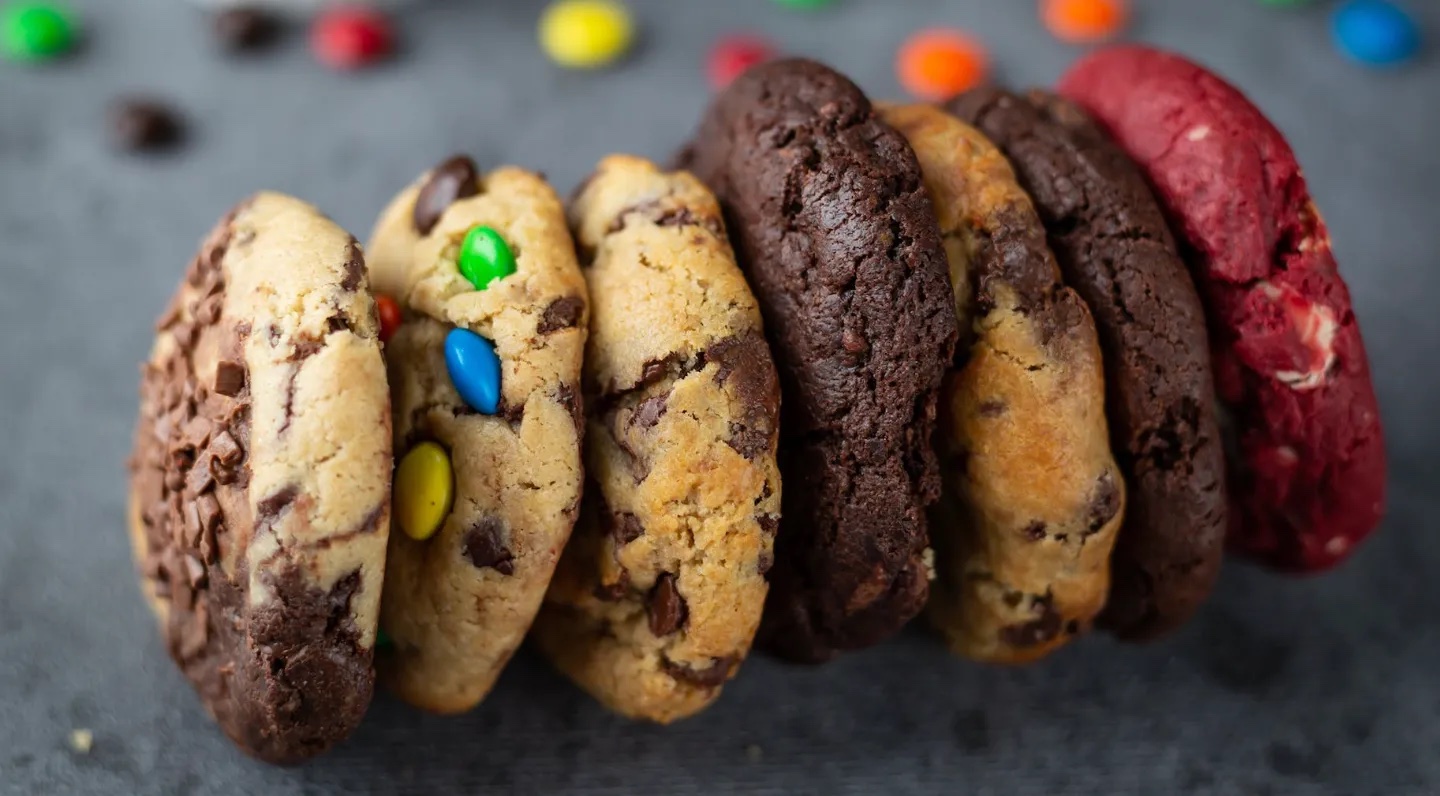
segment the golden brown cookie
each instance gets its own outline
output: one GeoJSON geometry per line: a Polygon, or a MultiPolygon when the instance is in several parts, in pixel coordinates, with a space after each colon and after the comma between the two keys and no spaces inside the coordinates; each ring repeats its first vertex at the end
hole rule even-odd
{"type": "Polygon", "coordinates": [[[397,528],[392,532],[381,626],[394,642],[378,656],[382,679],[408,702],[435,712],[468,710],[484,697],[530,627],[577,515],[582,485],[580,379],[586,333],[586,291],[559,199],[539,176],[511,167],[480,175],[467,158],[455,158],[436,169],[392,203],[375,230],[375,269],[404,309],[404,321],[385,347],[395,414],[397,528]],[[437,503],[435,523],[419,531],[416,482],[406,477],[408,456],[425,446],[454,473],[448,513],[437,503]],[[461,248],[468,235],[479,226],[491,230],[513,258],[514,271],[479,287],[460,271],[461,248]],[[488,343],[498,361],[498,396],[492,407],[477,403],[465,388],[474,378],[474,361],[452,362],[457,338],[488,343]],[[456,170],[469,182],[457,185],[456,170]]]}
{"type": "Polygon", "coordinates": [[[954,370],[946,378],[939,438],[946,491],[931,535],[937,558],[937,578],[929,605],[931,618],[956,652],[982,661],[1019,663],[1038,659],[1089,627],[1103,607],[1109,587],[1109,559],[1125,507],[1124,483],[1109,448],[1100,350],[1093,321],[1081,298],[1063,285],[1040,220],[1003,155],[977,131],[934,107],[916,106],[883,108],[882,117],[908,138],[919,159],[944,235],[962,333],[954,370]]]}
{"type": "Polygon", "coordinates": [[[315,756],[349,734],[363,716],[373,689],[372,653],[384,571],[390,504],[390,410],[373,303],[366,280],[364,260],[353,238],[308,204],[275,193],[261,193],[238,206],[210,235],[160,321],[151,357],[142,372],[140,414],[131,466],[129,529],[146,596],[159,619],[170,653],[224,731],[245,751],[272,763],[293,763],[315,756]]]}
{"type": "Polygon", "coordinates": [[[667,722],[693,714],[712,702],[747,654],[760,622],[780,505],[780,486],[776,459],[779,389],[756,303],[734,260],[715,197],[688,173],[664,173],[638,158],[616,156],[604,159],[571,206],[570,219],[589,264],[585,271],[593,303],[585,377],[589,422],[586,457],[592,479],[580,524],[561,564],[534,632],[541,648],[558,668],[608,707],[627,716],[667,722]]]}

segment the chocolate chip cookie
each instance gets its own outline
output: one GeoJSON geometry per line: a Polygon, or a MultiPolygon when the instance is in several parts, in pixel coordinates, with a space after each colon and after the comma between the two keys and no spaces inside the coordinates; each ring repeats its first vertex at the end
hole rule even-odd
{"type": "Polygon", "coordinates": [[[1378,525],[1383,513],[1386,478],[1385,448],[1378,407],[1361,333],[1333,253],[1328,231],[1312,199],[1295,155],[1279,130],[1240,91],[1206,69],[1179,56],[1147,47],[1127,46],[1101,50],[1080,61],[1061,81],[1061,92],[1087,109],[1145,171],[1181,240],[1191,272],[1206,302],[1217,391],[1231,429],[1230,546],[1274,568],[1293,571],[1319,571],[1341,563],[1378,525]]]}
{"type": "Polygon", "coordinates": [[[695,713],[712,702],[748,652],[761,620],[782,496],[776,456],[780,391],[755,300],[734,261],[718,205],[712,194],[688,173],[665,173],[637,157],[613,156],[604,160],[573,201],[569,217],[584,256],[593,309],[585,376],[589,423],[586,456],[592,480],[575,538],[567,549],[534,632],[540,647],[562,671],[608,707],[627,716],[666,723],[695,713]]]}
{"type": "Polygon", "coordinates": [[[1063,285],[1040,220],[1004,157],[980,132],[937,108],[919,105],[883,109],[882,116],[910,140],[919,158],[946,243],[957,314],[966,332],[945,385],[939,440],[947,491],[932,532],[938,578],[930,601],[930,616],[956,652],[982,661],[1016,663],[1040,659],[1089,626],[1104,605],[1110,584],[1109,560],[1125,506],[1125,484],[1109,449],[1101,355],[1094,323],[1079,295],[1063,285]]]}
{"type": "Polygon", "coordinates": [[[1192,615],[1214,587],[1223,554],[1226,516],[1223,451],[1214,411],[1214,391],[1203,308],[1160,209],[1137,167],[1072,103],[1040,91],[1022,97],[992,87],[971,92],[951,104],[950,109],[985,133],[1008,157],[1039,211],[1066,282],[1084,299],[1095,317],[1105,358],[1111,443],[1129,487],[1127,512],[1112,562],[1112,587],[1101,624],[1123,637],[1144,640],[1179,626],[1192,615]]]}
{"type": "Polygon", "coordinates": [[[851,81],[819,63],[794,59],[771,62],[748,71],[715,99],[680,162],[717,191],[742,266],[759,300],[785,398],[779,463],[787,485],[763,637],[772,649],[795,660],[817,661],[888,638],[922,608],[928,595],[927,510],[939,497],[940,479],[932,442],[940,382],[954,349],[956,322],[939,233],[914,154],[904,139],[875,115],[867,98],[851,81]]]}
{"type": "Polygon", "coordinates": [[[243,750],[272,763],[294,763],[320,753],[348,735],[364,714],[373,690],[372,649],[375,641],[390,512],[391,417],[375,314],[362,255],[354,239],[305,203],[277,194],[261,193],[237,207],[210,234],[158,325],[158,337],[142,373],[140,414],[131,466],[129,531],[147,595],[172,656],[221,727],[243,750]]]}
{"type": "Polygon", "coordinates": [[[530,628],[578,512],[582,487],[580,378],[587,331],[587,295],[560,201],[540,176],[506,167],[482,176],[468,158],[454,158],[437,168],[388,209],[373,241],[382,280],[394,291],[405,317],[385,347],[395,414],[397,528],[392,532],[381,626],[394,642],[378,656],[382,680],[408,702],[435,712],[464,712],[483,698],[530,628]]]}

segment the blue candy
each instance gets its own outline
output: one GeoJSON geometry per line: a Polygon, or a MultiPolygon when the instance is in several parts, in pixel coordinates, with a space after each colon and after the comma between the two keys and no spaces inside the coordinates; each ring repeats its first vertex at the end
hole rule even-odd
{"type": "Polygon", "coordinates": [[[469,330],[455,328],[447,334],[445,342],[445,356],[448,372],[453,385],[467,405],[483,414],[494,415],[497,411],[500,398],[501,365],[492,342],[469,330]]]}
{"type": "Polygon", "coordinates": [[[1339,7],[1333,16],[1332,29],[1336,44],[1343,53],[1360,63],[1373,66],[1386,66],[1400,64],[1414,57],[1420,47],[1421,34],[1417,23],[1404,9],[1386,0],[1350,0],[1339,7]]]}

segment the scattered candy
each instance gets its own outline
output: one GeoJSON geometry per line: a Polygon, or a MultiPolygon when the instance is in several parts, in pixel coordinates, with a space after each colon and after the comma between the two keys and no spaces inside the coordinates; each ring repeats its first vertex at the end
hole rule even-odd
{"type": "Polygon", "coordinates": [[[443,524],[453,505],[454,482],[451,462],[445,449],[435,442],[426,441],[416,445],[402,459],[396,471],[394,481],[394,513],[404,533],[412,539],[423,541],[431,537],[443,524]]]}
{"type": "Polygon", "coordinates": [[[492,343],[479,335],[468,330],[457,328],[448,333],[445,342],[445,356],[447,368],[452,383],[466,404],[482,414],[493,415],[497,412],[500,398],[501,366],[492,343]]]}
{"type": "Polygon", "coordinates": [[[1095,43],[1111,39],[1122,33],[1129,20],[1129,6],[1127,0],[1042,0],[1041,16],[1046,27],[1055,36],[1064,41],[1079,44],[1095,43]]]}
{"type": "Polygon", "coordinates": [[[375,299],[380,328],[379,336],[382,343],[387,343],[402,324],[402,316],[400,308],[396,300],[386,294],[376,294],[375,299]]]}
{"type": "Polygon", "coordinates": [[[260,7],[241,6],[219,12],[214,19],[213,31],[221,48],[231,53],[244,53],[257,51],[274,43],[280,30],[279,20],[273,15],[260,7]]]}
{"type": "Polygon", "coordinates": [[[389,54],[393,45],[393,36],[388,19],[378,11],[369,8],[340,6],[325,11],[316,18],[311,31],[311,45],[316,58],[326,65],[343,70],[357,69],[375,63],[389,54]]]}
{"type": "Polygon", "coordinates": [[[602,67],[616,61],[628,51],[633,43],[634,29],[630,14],[623,4],[609,0],[561,0],[550,5],[541,16],[539,35],[541,47],[551,59],[562,66],[581,69],[602,67]]]}
{"type": "Polygon", "coordinates": [[[154,151],[171,147],[179,143],[183,134],[183,126],[177,113],[168,106],[156,100],[144,99],[125,99],[115,102],[110,111],[110,126],[115,145],[122,150],[135,152],[154,151]]]}
{"type": "Polygon", "coordinates": [[[460,247],[458,258],[458,266],[461,273],[477,290],[485,290],[492,281],[511,275],[516,271],[516,261],[510,248],[499,232],[488,226],[477,226],[469,230],[460,247]]]}
{"type": "Polygon", "coordinates": [[[65,54],[73,48],[76,38],[74,26],[68,13],[61,6],[40,2],[17,2],[0,7],[0,54],[11,60],[36,62],[50,60],[65,54]]]}
{"type": "Polygon", "coordinates": [[[837,0],[773,0],[778,5],[795,9],[808,9],[806,10],[820,9],[834,4],[837,0]]]}
{"type": "Polygon", "coordinates": [[[716,90],[724,89],[737,77],[751,67],[774,58],[775,50],[767,40],[759,36],[742,34],[723,38],[713,47],[708,60],[707,71],[710,84],[716,90]]]}
{"type": "Polygon", "coordinates": [[[1413,58],[1420,49],[1421,35],[1416,21],[1401,7],[1387,0],[1350,0],[1336,9],[1332,22],[1334,38],[1338,47],[1343,53],[1359,63],[1372,66],[1389,66],[1401,64],[1413,58]]]}
{"type": "Polygon", "coordinates": [[[897,75],[902,86],[913,95],[926,101],[939,102],[947,100],[976,86],[984,80],[988,71],[987,56],[983,48],[967,35],[956,30],[934,29],[916,33],[902,46],[897,59],[897,75]]]}

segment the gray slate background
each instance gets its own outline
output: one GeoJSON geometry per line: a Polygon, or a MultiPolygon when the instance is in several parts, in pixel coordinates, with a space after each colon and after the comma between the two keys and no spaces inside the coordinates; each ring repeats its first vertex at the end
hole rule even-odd
{"type": "MultiPolygon", "coordinates": [[[[422,716],[382,695],[355,737],[328,757],[294,770],[269,769],[233,751],[163,653],[134,583],[123,528],[124,472],[140,362],[156,317],[203,232],[235,201],[262,186],[292,192],[317,204],[363,238],[382,203],[417,173],[454,149],[544,170],[566,192],[602,154],[618,150],[665,158],[691,129],[708,95],[699,57],[719,31],[763,28],[793,51],[828,58],[878,97],[897,94],[890,61],[902,37],[923,24],[960,24],[986,37],[1002,77],[1018,84],[1051,82],[1078,51],[1053,42],[1037,25],[1032,0],[851,0],[824,14],[789,13],[764,0],[632,0],[648,32],[643,49],[626,66],[600,74],[564,74],[546,64],[532,43],[538,1],[437,2],[402,17],[403,59],[363,76],[337,76],[313,65],[298,34],[274,56],[237,64],[215,56],[199,16],[179,0],[76,0],[93,34],[81,59],[53,68],[0,67],[0,460],[0,792],[68,794],[652,793],[1379,794],[1440,794],[1440,621],[1440,535],[1435,534],[1440,426],[1435,420],[1440,158],[1440,57],[1397,74],[1373,74],[1343,63],[1330,48],[1324,8],[1279,12],[1249,0],[1143,1],[1138,37],[1175,47],[1217,66],[1249,91],[1291,137],[1328,218],[1369,344],[1391,448],[1391,494],[1387,527],[1344,568],[1324,578],[1292,581],[1233,564],[1204,614],[1171,640],[1138,649],[1095,636],[1028,670],[986,669],[950,658],[923,630],[814,671],[753,659],[710,712],[668,729],[630,724],[606,714],[528,654],[520,656],[481,708],[461,719],[422,716]],[[103,136],[103,104],[120,91],[154,92],[185,107],[195,123],[193,147],[173,157],[137,160],[109,152],[103,136]],[[80,756],[66,742],[72,728],[93,729],[94,751],[80,756]]],[[[1432,40],[1440,37],[1440,3],[1414,0],[1432,40]]]]}

